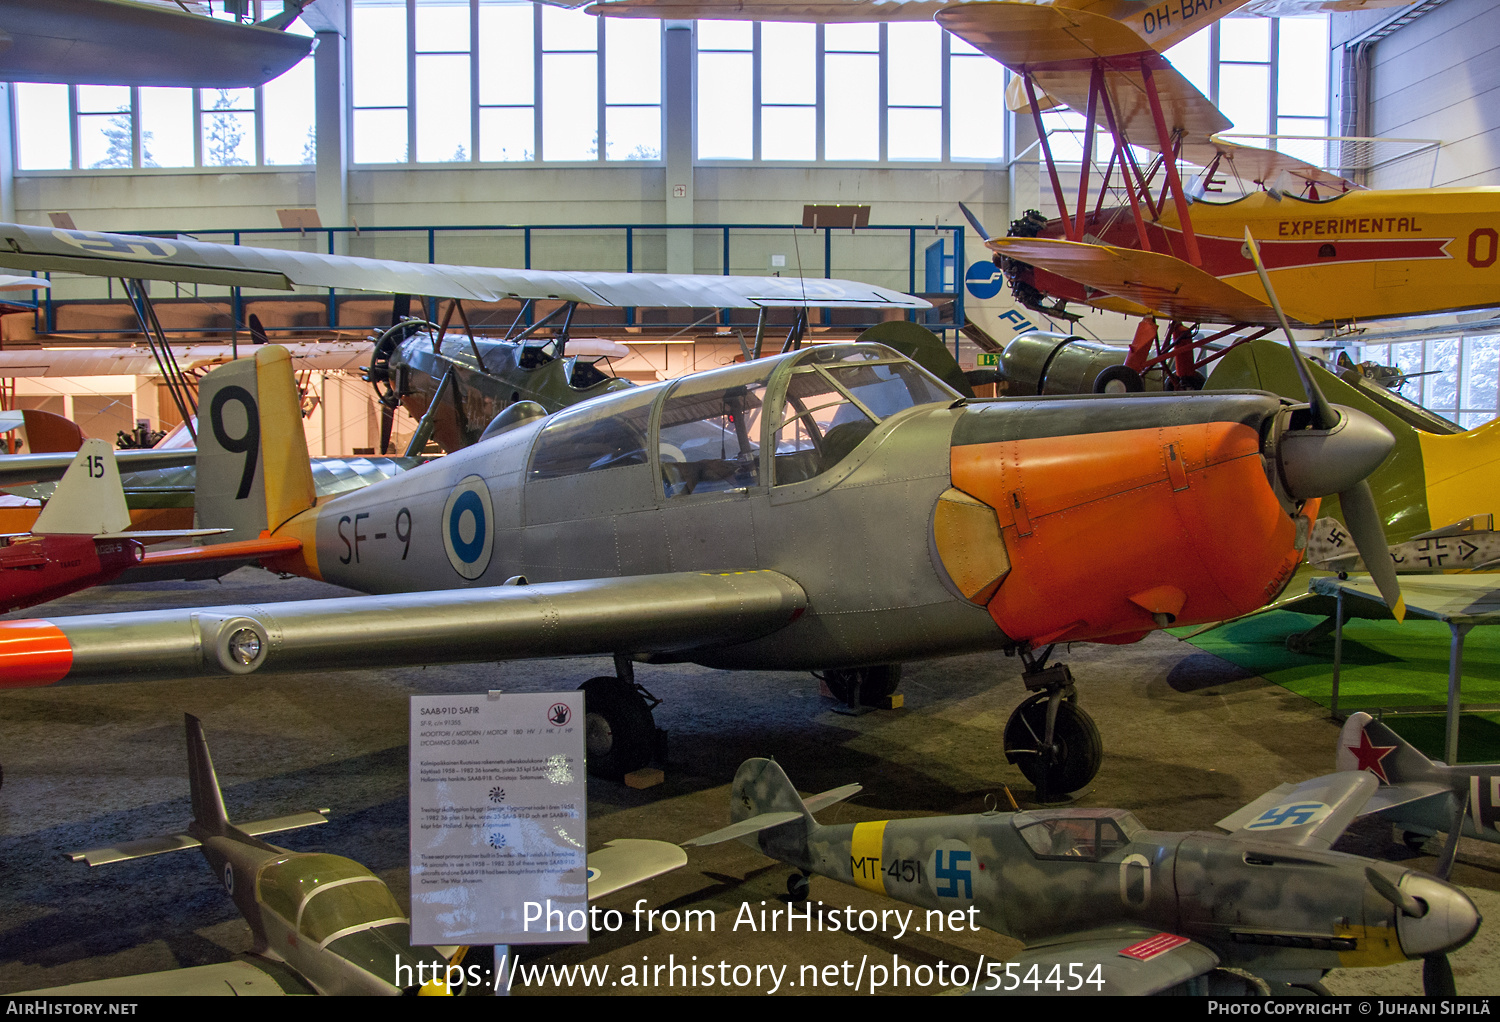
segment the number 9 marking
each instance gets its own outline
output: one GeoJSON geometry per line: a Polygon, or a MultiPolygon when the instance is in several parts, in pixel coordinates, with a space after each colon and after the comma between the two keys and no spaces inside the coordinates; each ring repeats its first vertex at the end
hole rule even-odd
{"type": "Polygon", "coordinates": [[[210,407],[210,423],[215,441],[226,451],[246,455],[235,500],[243,500],[249,495],[257,466],[260,432],[257,406],[253,396],[245,389],[236,385],[229,385],[222,388],[215,394],[210,407]],[[238,401],[245,411],[247,424],[243,437],[229,437],[223,416],[225,405],[231,401],[238,401]]]}

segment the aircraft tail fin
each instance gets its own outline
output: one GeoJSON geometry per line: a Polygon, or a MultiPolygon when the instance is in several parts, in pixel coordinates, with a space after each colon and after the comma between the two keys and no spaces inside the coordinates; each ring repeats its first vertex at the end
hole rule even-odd
{"type": "Polygon", "coordinates": [[[201,527],[227,527],[231,530],[209,542],[252,540],[275,530],[315,503],[315,491],[302,421],[301,406],[288,350],[278,345],[264,345],[254,355],[217,368],[203,378],[199,394],[196,518],[201,527]]]}
{"type": "Polygon", "coordinates": [[[127,528],[131,521],[112,446],[103,440],[92,439],[84,441],[31,530],[37,534],[94,535],[119,532],[127,528]]]}
{"type": "Polygon", "coordinates": [[[191,714],[185,714],[185,723],[188,754],[189,778],[194,824],[207,834],[221,834],[230,826],[219,785],[200,720],[191,714]]]}
{"type": "Polygon", "coordinates": [[[1390,785],[1434,779],[1441,772],[1435,763],[1381,722],[1361,711],[1347,717],[1340,734],[1336,757],[1336,770],[1368,770],[1390,785]]]}
{"type": "MultiPolygon", "coordinates": [[[[762,845],[767,842],[803,844],[818,827],[808,803],[804,802],[780,766],[772,759],[752,758],[744,762],[737,771],[731,790],[731,825],[682,843],[687,846],[702,846],[738,839],[744,840],[768,831],[778,832],[746,843],[762,845]]],[[[848,797],[859,789],[856,784],[812,797],[809,802],[819,808],[848,797]]]]}

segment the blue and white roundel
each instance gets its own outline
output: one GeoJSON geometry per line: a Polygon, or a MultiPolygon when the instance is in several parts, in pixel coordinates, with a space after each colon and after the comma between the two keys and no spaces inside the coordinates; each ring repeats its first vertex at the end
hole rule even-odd
{"type": "Polygon", "coordinates": [[[492,555],[494,532],[494,516],[488,488],[481,476],[471,475],[462,480],[449,496],[442,513],[442,534],[445,551],[454,569],[463,577],[471,580],[479,578],[488,567],[492,555]]]}

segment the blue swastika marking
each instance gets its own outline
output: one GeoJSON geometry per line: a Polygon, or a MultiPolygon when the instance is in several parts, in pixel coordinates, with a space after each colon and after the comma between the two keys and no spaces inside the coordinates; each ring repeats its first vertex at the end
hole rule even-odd
{"type": "Polygon", "coordinates": [[[947,882],[937,888],[936,893],[941,897],[959,897],[958,884],[963,883],[963,898],[972,898],[971,871],[966,867],[961,867],[958,863],[969,861],[972,857],[969,851],[953,851],[949,853],[947,866],[944,865],[944,852],[940,849],[935,852],[934,877],[947,882]]]}
{"type": "Polygon", "coordinates": [[[1328,808],[1324,803],[1308,802],[1278,806],[1268,810],[1245,828],[1249,830],[1300,826],[1313,821],[1326,813],[1328,808]]]}

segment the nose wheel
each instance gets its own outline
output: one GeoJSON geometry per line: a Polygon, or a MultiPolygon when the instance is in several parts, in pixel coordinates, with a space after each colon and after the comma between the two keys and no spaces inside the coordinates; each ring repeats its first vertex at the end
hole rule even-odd
{"type": "Polygon", "coordinates": [[[1036,666],[1040,662],[1029,660],[1024,677],[1027,687],[1036,691],[1012,713],[1004,731],[1004,751],[1008,762],[1015,764],[1034,786],[1040,801],[1054,801],[1087,785],[1096,775],[1102,763],[1102,740],[1092,717],[1078,705],[1070,671],[1063,664],[1048,668],[1036,666]]]}

